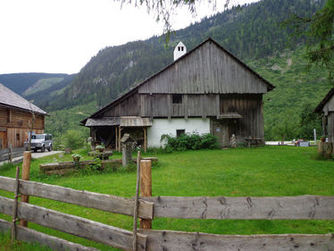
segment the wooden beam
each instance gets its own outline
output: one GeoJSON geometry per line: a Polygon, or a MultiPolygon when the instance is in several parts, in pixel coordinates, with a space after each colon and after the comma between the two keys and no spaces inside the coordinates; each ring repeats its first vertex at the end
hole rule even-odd
{"type": "MultiPolygon", "coordinates": [[[[80,237],[95,241],[118,248],[128,250],[132,250],[133,237],[132,232],[90,220],[76,216],[58,212],[53,210],[21,202],[18,208],[18,217],[31,222],[67,233],[80,237]]],[[[0,212],[11,216],[13,210],[14,200],[3,197],[0,196],[0,212]]],[[[146,250],[146,236],[137,233],[137,250],[146,250]]]]}
{"type": "MultiPolygon", "coordinates": [[[[40,197],[82,206],[125,215],[133,216],[134,200],[126,198],[80,190],[76,190],[59,186],[29,181],[20,180],[20,192],[32,196],[40,197]]],[[[153,219],[153,203],[147,202],[139,200],[138,217],[146,219],[153,219]]],[[[12,192],[15,192],[15,179],[0,176],[0,189],[12,192]]]]}
{"type": "Polygon", "coordinates": [[[224,235],[184,232],[173,231],[155,230],[140,230],[141,233],[146,235],[148,239],[147,251],[162,251],[166,250],[187,251],[199,250],[212,251],[218,250],[223,251],[237,250],[244,251],[254,251],[261,250],[265,251],[278,250],[282,251],[299,250],[334,250],[334,239],[332,234],[293,234],[271,235],[224,235]]]}
{"type": "Polygon", "coordinates": [[[115,128],[115,150],[118,151],[118,130],[116,125],[115,128]]]}
{"type": "MultiPolygon", "coordinates": [[[[52,249],[52,250],[63,251],[68,251],[66,250],[75,251],[97,251],[97,249],[89,247],[82,246],[82,245],[65,240],[49,235],[27,228],[19,226],[17,226],[17,240],[34,243],[37,242],[52,249]]],[[[0,219],[0,231],[3,232],[7,232],[10,228],[10,223],[4,220],[0,219]]]]}
{"type": "Polygon", "coordinates": [[[119,126],[118,141],[118,148],[120,152],[121,150],[121,130],[122,130],[121,126],[119,126]]]}
{"type": "Polygon", "coordinates": [[[154,217],[206,219],[334,219],[334,196],[320,196],[304,195],[306,196],[282,197],[163,197],[165,196],[143,198],[144,200],[154,202],[154,217]]]}
{"type": "Polygon", "coordinates": [[[144,152],[147,152],[147,127],[145,127],[143,128],[144,134],[144,152]]]}

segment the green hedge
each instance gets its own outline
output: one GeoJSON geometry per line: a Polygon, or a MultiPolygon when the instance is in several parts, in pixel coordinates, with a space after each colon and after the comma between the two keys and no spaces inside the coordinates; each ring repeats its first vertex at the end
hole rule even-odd
{"type": "Polygon", "coordinates": [[[198,133],[195,133],[191,134],[182,134],[181,136],[177,137],[173,137],[169,135],[165,134],[161,136],[161,142],[165,141],[166,142],[165,149],[167,152],[176,151],[194,150],[203,149],[214,149],[219,148],[218,142],[216,137],[210,134],[205,134],[199,135],[198,133]]]}

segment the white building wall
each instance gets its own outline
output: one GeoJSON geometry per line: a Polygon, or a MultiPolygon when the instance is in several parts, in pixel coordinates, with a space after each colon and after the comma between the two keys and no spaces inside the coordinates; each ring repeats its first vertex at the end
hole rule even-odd
{"type": "Polygon", "coordinates": [[[176,136],[176,130],[185,130],[185,133],[193,133],[195,132],[201,134],[210,133],[210,119],[206,118],[207,119],[197,118],[190,118],[186,119],[182,118],[175,118],[171,119],[153,119],[152,126],[148,128],[147,134],[148,140],[148,147],[159,147],[163,145],[160,141],[162,134],[168,134],[171,136],[176,136]]]}

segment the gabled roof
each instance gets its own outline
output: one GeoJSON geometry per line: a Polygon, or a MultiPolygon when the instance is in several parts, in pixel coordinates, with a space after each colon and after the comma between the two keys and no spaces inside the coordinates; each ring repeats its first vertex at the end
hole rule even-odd
{"type": "Polygon", "coordinates": [[[321,113],[326,103],[330,100],[334,93],[334,88],[332,88],[327,94],[324,98],[315,109],[314,112],[321,113]]]}
{"type": "Polygon", "coordinates": [[[149,81],[168,69],[178,62],[191,54],[195,51],[200,47],[209,42],[212,42],[241,65],[264,82],[267,86],[268,91],[272,90],[276,87],[253,70],[238,58],[235,56],[230,52],[224,48],[217,42],[210,37],[204,41],[194,48],[176,60],[174,61],[158,72],[152,75],[143,81],[139,83],[134,86],[127,92],[122,94],[117,98],[113,101],[96,112],[94,113],[89,117],[81,121],[81,124],[85,124],[86,120],[89,118],[93,118],[107,110],[109,108],[115,105],[124,99],[130,96],[135,93],[138,89],[140,87],[149,81]]]}
{"type": "Polygon", "coordinates": [[[1,84],[0,85],[0,105],[11,107],[19,109],[22,109],[30,112],[31,111],[44,115],[48,114],[47,113],[35,105],[31,103],[25,99],[8,88],[1,84]]]}

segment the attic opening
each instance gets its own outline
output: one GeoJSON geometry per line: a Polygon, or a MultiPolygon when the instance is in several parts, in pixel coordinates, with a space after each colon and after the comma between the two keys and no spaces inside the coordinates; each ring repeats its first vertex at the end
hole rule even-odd
{"type": "Polygon", "coordinates": [[[173,94],[172,97],[172,103],[175,104],[182,104],[182,95],[180,94],[173,94]]]}

